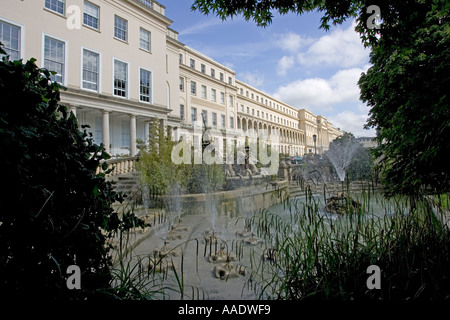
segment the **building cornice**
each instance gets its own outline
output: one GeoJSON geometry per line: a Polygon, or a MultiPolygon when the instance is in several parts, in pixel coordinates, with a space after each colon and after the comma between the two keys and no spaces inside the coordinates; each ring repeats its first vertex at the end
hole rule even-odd
{"type": "Polygon", "coordinates": [[[185,45],[183,49],[188,52],[192,54],[197,56],[197,57],[205,60],[205,61],[214,65],[218,68],[220,68],[227,72],[231,74],[236,75],[236,72],[233,70],[216,61],[209,57],[190,47],[185,45]]]}
{"type": "MultiPolygon", "coordinates": [[[[142,3],[141,1],[137,0],[126,0],[127,2],[132,4],[136,7],[139,8],[149,14],[154,18],[160,21],[168,27],[169,26],[173,23],[173,20],[172,20],[168,18],[164,15],[152,8],[142,3]]],[[[151,0],[146,2],[151,3],[152,3],[152,7],[154,2],[155,3],[160,7],[164,9],[165,9],[165,7],[159,3],[155,1],[151,0]]]]}
{"type": "Polygon", "coordinates": [[[141,102],[112,96],[88,91],[73,87],[69,87],[66,91],[61,91],[61,104],[63,105],[68,104],[80,108],[86,107],[88,108],[102,110],[113,112],[115,111],[127,114],[137,114],[151,117],[156,116],[167,118],[172,109],[168,109],[167,107],[161,105],[145,103],[141,102]]]}
{"type": "Polygon", "coordinates": [[[205,73],[203,73],[197,70],[192,68],[186,64],[180,63],[179,65],[181,70],[185,70],[187,74],[194,74],[206,80],[211,81],[219,85],[221,85],[234,91],[238,90],[237,86],[231,85],[227,82],[223,81],[205,73]]]}

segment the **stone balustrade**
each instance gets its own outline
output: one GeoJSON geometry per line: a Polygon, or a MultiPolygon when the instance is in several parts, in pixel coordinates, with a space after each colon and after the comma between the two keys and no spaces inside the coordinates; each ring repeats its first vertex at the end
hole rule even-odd
{"type": "MultiPolygon", "coordinates": [[[[110,173],[105,176],[109,177],[113,177],[119,175],[128,174],[133,172],[136,171],[136,164],[139,159],[138,155],[133,157],[113,158],[114,159],[105,160],[108,165],[108,169],[113,169],[110,173]]],[[[101,167],[97,168],[97,175],[101,170],[102,172],[101,167]]]]}

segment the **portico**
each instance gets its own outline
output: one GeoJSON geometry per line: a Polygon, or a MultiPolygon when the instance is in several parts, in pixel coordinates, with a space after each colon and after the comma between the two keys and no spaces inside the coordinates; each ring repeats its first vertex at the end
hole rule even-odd
{"type": "Polygon", "coordinates": [[[61,94],[61,103],[67,106],[72,113],[76,116],[80,125],[88,125],[87,131],[91,133],[95,143],[104,145],[106,151],[113,157],[119,157],[128,156],[133,157],[138,154],[137,141],[139,139],[148,144],[151,123],[158,122],[164,129],[166,133],[170,131],[169,125],[173,126],[172,121],[167,115],[172,111],[165,106],[161,106],[109,97],[92,94],[81,91],[76,90],[69,90],[61,94]]]}

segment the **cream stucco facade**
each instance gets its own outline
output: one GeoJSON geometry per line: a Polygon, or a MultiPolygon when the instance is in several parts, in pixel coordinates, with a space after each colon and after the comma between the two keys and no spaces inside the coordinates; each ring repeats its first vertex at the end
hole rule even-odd
{"type": "Polygon", "coordinates": [[[73,111],[80,123],[89,125],[95,141],[104,144],[111,155],[137,155],[136,139],[147,141],[150,123],[156,120],[170,132],[175,132],[179,127],[190,133],[192,142],[199,141],[201,134],[196,133],[194,125],[204,123],[209,127],[227,132],[226,141],[235,139],[237,132],[252,129],[256,132],[265,130],[269,138],[275,135],[279,152],[291,155],[302,155],[308,152],[324,152],[331,141],[343,133],[323,117],[315,115],[305,109],[297,109],[237,79],[234,71],[180,42],[176,31],[171,29],[172,20],[165,16],[165,7],[156,1],[142,0],[26,0],[3,2],[0,14],[0,38],[12,58],[28,60],[33,57],[38,65],[56,71],[55,79],[68,89],[61,93],[61,101],[73,111]],[[312,141],[315,134],[316,144],[312,141]]]}

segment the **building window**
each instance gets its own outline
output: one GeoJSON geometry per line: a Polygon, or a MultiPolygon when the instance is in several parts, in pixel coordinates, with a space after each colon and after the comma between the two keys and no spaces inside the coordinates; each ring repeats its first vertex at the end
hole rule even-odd
{"type": "Polygon", "coordinates": [[[260,113],[258,109],[257,114],[257,116],[258,118],[260,113]]]}
{"type": "Polygon", "coordinates": [[[122,120],[121,123],[122,130],[121,137],[122,143],[122,147],[127,148],[131,147],[130,146],[130,121],[128,120],[122,120]]]}
{"type": "Polygon", "coordinates": [[[123,97],[127,97],[127,92],[128,72],[128,65],[127,63],[116,60],[114,60],[114,95],[117,96],[123,97]]]}
{"type": "Polygon", "coordinates": [[[215,102],[216,102],[216,91],[215,89],[211,89],[211,100],[215,102]]]}
{"type": "Polygon", "coordinates": [[[228,82],[231,86],[232,84],[232,77],[228,77],[228,82]]]}
{"type": "Polygon", "coordinates": [[[217,113],[213,112],[212,115],[212,124],[213,128],[217,128],[217,113]]]}
{"type": "Polygon", "coordinates": [[[49,9],[62,15],[64,15],[65,9],[65,1],[63,0],[45,0],[45,8],[49,9]]]}
{"type": "Polygon", "coordinates": [[[201,88],[201,92],[202,98],[206,99],[207,97],[207,89],[205,85],[202,85],[201,88]]]}
{"type": "Polygon", "coordinates": [[[183,62],[183,55],[181,54],[179,54],[179,64],[182,64],[183,62]]]}
{"type": "Polygon", "coordinates": [[[123,41],[127,41],[127,21],[117,16],[115,16],[114,35],[114,37],[123,41]]]}
{"type": "Polygon", "coordinates": [[[184,91],[184,79],[183,77],[179,77],[179,87],[180,91],[184,91]]]}
{"type": "Polygon", "coordinates": [[[203,64],[201,64],[201,72],[204,73],[206,72],[206,66],[203,64]]]}
{"type": "Polygon", "coordinates": [[[250,109],[251,108],[247,107],[247,114],[250,114],[250,109]]]}
{"type": "Polygon", "coordinates": [[[233,96],[231,95],[229,95],[229,106],[232,107],[233,105],[233,96]]]}
{"type": "Polygon", "coordinates": [[[224,74],[222,73],[220,73],[220,81],[224,81],[224,74]]]}
{"type": "Polygon", "coordinates": [[[46,36],[44,42],[44,68],[45,68],[51,71],[55,71],[56,73],[55,75],[51,75],[51,80],[56,81],[60,83],[64,83],[65,59],[65,42],[57,40],[46,36]]]}
{"type": "Polygon", "coordinates": [[[191,94],[196,95],[196,82],[192,81],[191,82],[191,94]]]}
{"type": "Polygon", "coordinates": [[[221,115],[221,128],[224,129],[225,129],[225,115],[221,115]]]}
{"type": "Polygon", "coordinates": [[[82,81],[82,87],[85,89],[97,91],[99,90],[100,58],[100,54],[84,49],[83,50],[83,58],[82,81]]]}
{"type": "Polygon", "coordinates": [[[246,97],[249,97],[249,93],[250,92],[246,91],[246,97]]]}
{"type": "Polygon", "coordinates": [[[191,121],[193,124],[196,120],[197,122],[197,109],[193,107],[191,109],[191,121]]]}
{"type": "Polygon", "coordinates": [[[211,69],[211,77],[215,78],[215,69],[211,69]]]}
{"type": "Polygon", "coordinates": [[[21,58],[21,31],[20,27],[19,27],[0,21],[0,41],[4,46],[4,48],[11,61],[18,60],[21,58]]]}
{"type": "Polygon", "coordinates": [[[202,110],[202,120],[205,125],[207,125],[208,122],[207,119],[208,121],[207,116],[207,112],[206,110],[202,110]]]}
{"type": "Polygon", "coordinates": [[[244,105],[241,104],[241,112],[244,113],[244,105]]]}
{"type": "Polygon", "coordinates": [[[180,116],[181,120],[184,120],[185,118],[184,109],[184,105],[180,105],[180,116]]]}
{"type": "Polygon", "coordinates": [[[195,69],[195,60],[194,59],[190,59],[190,67],[194,69],[195,69]]]}
{"type": "Polygon", "coordinates": [[[240,95],[243,95],[243,90],[244,89],[240,88],[240,95]]]}
{"type": "Polygon", "coordinates": [[[220,102],[221,104],[225,104],[225,96],[224,92],[220,92],[220,102]]]}
{"type": "Polygon", "coordinates": [[[99,7],[85,0],[84,5],[84,10],[83,21],[84,25],[88,26],[97,30],[99,29],[99,7]]]}
{"type": "Polygon", "coordinates": [[[144,69],[140,69],[140,101],[152,103],[152,76],[150,71],[144,69]]]}
{"type": "Polygon", "coordinates": [[[230,123],[229,124],[231,129],[234,129],[234,117],[230,117],[230,123]]]}
{"type": "Polygon", "coordinates": [[[151,33],[148,31],[142,28],[140,28],[140,48],[146,51],[150,52],[151,50],[151,33]]]}

